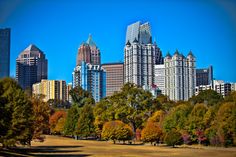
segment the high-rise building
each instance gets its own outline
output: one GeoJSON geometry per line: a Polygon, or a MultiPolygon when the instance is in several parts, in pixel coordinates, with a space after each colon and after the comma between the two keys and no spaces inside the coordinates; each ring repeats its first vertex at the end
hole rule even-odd
{"type": "Polygon", "coordinates": [[[133,24],[132,24],[127,27],[126,38],[126,44],[124,50],[124,80],[125,84],[127,82],[134,83],[137,85],[142,87],[145,86],[151,87],[154,83],[154,64],[161,64],[162,60],[162,57],[160,49],[158,48],[156,43],[154,41],[154,45],[152,42],[151,30],[150,26],[148,22],[143,24],[139,23],[141,22],[137,22],[133,24]]]}
{"type": "Polygon", "coordinates": [[[176,101],[183,100],[187,100],[195,94],[196,80],[196,68],[195,64],[196,60],[194,56],[190,50],[189,54],[186,57],[181,54],[177,51],[176,51],[172,57],[169,53],[168,53],[166,57],[164,58],[165,72],[165,94],[172,100],[176,101]]]}
{"type": "Polygon", "coordinates": [[[106,95],[106,73],[104,69],[99,65],[93,65],[89,63],[82,61],[81,66],[77,66],[72,74],[73,76],[73,85],[72,83],[73,88],[77,86],[81,86],[84,90],[91,92],[92,95],[95,100],[95,102],[99,102],[101,98],[105,97],[106,95]]]}
{"type": "Polygon", "coordinates": [[[76,66],[72,74],[72,87],[80,86],[85,90],[89,91],[92,95],[96,102],[100,101],[100,99],[106,96],[106,74],[105,70],[102,69],[100,63],[100,51],[93,40],[91,35],[89,35],[89,37],[86,43],[82,43],[79,49],[76,62],[76,66]]]}
{"type": "Polygon", "coordinates": [[[162,94],[165,94],[165,65],[163,64],[158,64],[160,65],[155,65],[155,77],[154,81],[155,79],[154,83],[161,91],[162,94]]]}
{"type": "Polygon", "coordinates": [[[64,80],[46,80],[42,79],[41,82],[33,84],[32,93],[36,95],[44,95],[44,99],[42,99],[46,102],[51,99],[56,100],[61,100],[66,101],[67,92],[67,88],[66,83],[64,80]]]}
{"type": "Polygon", "coordinates": [[[123,81],[124,81],[123,77],[124,73],[123,68],[123,63],[105,63],[107,64],[102,64],[102,68],[106,71],[106,96],[110,96],[113,95],[114,92],[120,91],[124,83],[123,81]]]}
{"type": "Polygon", "coordinates": [[[91,34],[90,34],[88,39],[86,43],[90,46],[91,54],[91,64],[95,65],[99,65],[101,64],[100,51],[98,47],[97,48],[96,44],[92,39],[92,38],[91,34]]]}
{"type": "Polygon", "coordinates": [[[213,67],[211,66],[209,66],[209,68],[200,69],[196,69],[196,86],[205,85],[212,85],[213,88],[213,67]]]}
{"type": "Polygon", "coordinates": [[[4,29],[0,29],[0,78],[7,77],[9,77],[10,71],[10,28],[6,28],[4,29]]]}
{"type": "Polygon", "coordinates": [[[30,89],[31,89],[33,84],[39,82],[43,79],[47,79],[48,77],[48,62],[46,58],[44,53],[38,48],[34,45],[30,44],[25,50],[21,52],[16,60],[16,79],[17,81],[23,89],[29,88],[30,89]]]}
{"type": "Polygon", "coordinates": [[[81,65],[81,62],[84,61],[87,63],[91,63],[93,65],[100,65],[101,61],[100,60],[100,51],[98,47],[97,47],[95,42],[92,40],[92,36],[90,34],[89,37],[87,41],[88,42],[83,42],[78,50],[77,58],[76,63],[76,65],[81,65]]]}

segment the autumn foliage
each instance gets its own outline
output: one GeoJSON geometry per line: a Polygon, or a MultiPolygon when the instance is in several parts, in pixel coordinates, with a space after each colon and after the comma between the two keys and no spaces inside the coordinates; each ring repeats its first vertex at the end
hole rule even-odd
{"type": "Polygon", "coordinates": [[[56,134],[62,134],[63,132],[65,121],[66,116],[66,112],[61,110],[62,111],[57,111],[51,116],[49,120],[50,128],[51,133],[56,134]]]}
{"type": "Polygon", "coordinates": [[[150,120],[151,121],[148,121],[145,127],[142,131],[141,133],[141,137],[142,141],[147,142],[158,142],[160,139],[162,135],[162,131],[160,127],[157,123],[150,120]]]}
{"type": "Polygon", "coordinates": [[[133,132],[130,126],[122,122],[122,121],[117,120],[115,121],[106,122],[103,127],[102,134],[102,138],[106,140],[112,140],[115,144],[116,140],[124,141],[129,140],[133,137],[133,132]]]}

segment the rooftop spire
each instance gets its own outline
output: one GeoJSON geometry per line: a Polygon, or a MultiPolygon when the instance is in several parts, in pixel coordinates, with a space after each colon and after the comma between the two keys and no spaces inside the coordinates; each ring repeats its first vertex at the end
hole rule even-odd
{"type": "Polygon", "coordinates": [[[86,43],[90,46],[92,47],[96,47],[96,43],[92,40],[92,35],[90,33],[88,39],[86,43]]]}

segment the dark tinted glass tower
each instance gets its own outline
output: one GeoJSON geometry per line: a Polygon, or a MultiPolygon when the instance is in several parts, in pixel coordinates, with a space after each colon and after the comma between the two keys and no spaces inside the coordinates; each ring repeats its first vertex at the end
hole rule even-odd
{"type": "Polygon", "coordinates": [[[4,29],[0,29],[0,78],[7,77],[9,77],[10,69],[10,29],[8,28],[4,29]]]}
{"type": "Polygon", "coordinates": [[[37,82],[39,82],[43,79],[47,79],[48,77],[48,62],[46,58],[44,53],[38,48],[34,45],[30,44],[24,51],[22,51],[16,60],[16,79],[23,89],[27,89],[27,88],[31,89],[33,84],[37,82]]]}

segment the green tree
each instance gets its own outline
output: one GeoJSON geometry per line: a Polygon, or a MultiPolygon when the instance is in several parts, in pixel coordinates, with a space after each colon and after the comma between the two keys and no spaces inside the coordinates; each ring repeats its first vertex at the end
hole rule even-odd
{"type": "Polygon", "coordinates": [[[182,140],[181,133],[179,133],[176,129],[172,129],[172,130],[168,132],[165,136],[164,140],[165,142],[168,146],[173,146],[174,148],[174,146],[182,143],[182,140]]]}
{"type": "Polygon", "coordinates": [[[201,91],[197,96],[193,96],[189,101],[194,104],[201,103],[203,103],[207,105],[207,106],[211,106],[216,105],[223,101],[223,96],[217,93],[216,91],[212,90],[204,90],[206,91],[201,91]]]}
{"type": "Polygon", "coordinates": [[[78,86],[74,88],[69,91],[69,95],[70,94],[72,98],[73,104],[78,106],[79,107],[83,107],[87,101],[88,102],[91,103],[91,100],[94,105],[94,99],[92,97],[91,93],[89,93],[89,92],[82,89],[82,87],[78,86]]]}
{"type": "Polygon", "coordinates": [[[192,106],[188,104],[182,104],[172,108],[172,109],[169,114],[167,114],[164,120],[163,124],[163,128],[165,132],[168,132],[172,130],[173,128],[178,130],[179,131],[186,129],[186,124],[188,115],[189,115],[192,109],[192,106]]]}
{"type": "Polygon", "coordinates": [[[79,136],[87,138],[89,136],[94,135],[95,130],[94,127],[94,120],[93,109],[92,105],[88,104],[85,104],[82,108],[80,112],[80,115],[78,121],[78,127],[76,132],[79,136]]]}
{"type": "Polygon", "coordinates": [[[30,142],[32,138],[33,132],[33,112],[32,108],[33,108],[32,104],[29,100],[29,99],[19,85],[13,79],[7,78],[5,78],[0,80],[0,103],[1,107],[0,108],[2,112],[1,113],[0,126],[1,124],[0,139],[0,143],[2,143],[4,147],[13,146],[18,142],[25,145],[26,144],[30,145],[30,142]]]}
{"type": "Polygon", "coordinates": [[[221,143],[225,146],[232,145],[236,145],[236,103],[232,102],[227,102],[223,104],[222,104],[218,111],[216,118],[216,128],[218,128],[218,136],[220,137],[221,143]]]}
{"type": "Polygon", "coordinates": [[[77,128],[79,115],[79,110],[77,106],[76,105],[72,105],[72,107],[68,110],[65,123],[64,130],[65,135],[74,135],[77,128]]]}

